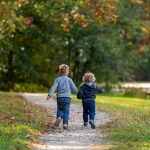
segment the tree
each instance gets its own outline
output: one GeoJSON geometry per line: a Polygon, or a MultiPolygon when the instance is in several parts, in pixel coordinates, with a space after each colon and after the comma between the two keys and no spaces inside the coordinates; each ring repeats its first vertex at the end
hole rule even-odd
{"type": "Polygon", "coordinates": [[[78,0],[80,1],[72,0],[50,0],[52,1],[45,0],[41,1],[37,0],[30,1],[26,0],[19,0],[15,1],[4,1],[0,7],[6,8],[0,11],[1,16],[0,21],[0,25],[1,31],[0,36],[1,40],[0,47],[1,45],[0,57],[1,61],[0,68],[0,80],[4,88],[10,89],[15,82],[20,83],[24,82],[33,83],[41,83],[47,86],[51,85],[57,71],[57,67],[62,63],[65,63],[69,65],[71,69],[71,76],[77,85],[79,85],[83,74],[87,71],[92,71],[96,76],[99,83],[105,82],[109,87],[109,84],[115,83],[118,81],[128,81],[133,79],[133,72],[143,61],[143,59],[139,59],[142,55],[136,55],[136,48],[142,36],[146,36],[143,29],[147,29],[146,25],[147,21],[143,20],[141,14],[145,13],[145,9],[142,7],[144,3],[140,3],[129,0],[125,1],[106,0],[100,1],[92,0],[78,0]],[[5,12],[5,10],[9,9],[9,13],[5,12]]]}
{"type": "MultiPolygon", "coordinates": [[[[59,42],[64,43],[63,38],[62,40],[61,35],[66,33],[63,31],[69,31],[72,27],[71,22],[78,24],[85,28],[86,21],[90,23],[96,18],[102,24],[106,23],[110,21],[114,21],[116,17],[112,15],[114,8],[110,5],[102,5],[101,3],[92,1],[60,1],[62,0],[54,1],[46,1],[48,0],[40,1],[35,1],[23,0],[11,1],[7,1],[2,1],[2,4],[0,5],[2,17],[0,18],[1,32],[1,49],[0,56],[2,61],[0,67],[1,69],[0,74],[1,82],[4,83],[1,88],[8,89],[12,87],[15,82],[34,82],[44,80],[47,76],[49,69],[54,75],[55,68],[51,65],[55,64],[59,64],[58,58],[62,56],[63,51],[59,49],[62,48],[62,44],[58,45],[59,42]],[[88,14],[84,13],[87,9],[91,9],[92,16],[88,19],[88,14]],[[102,12],[106,9],[99,18],[100,14],[94,14],[99,13],[97,9],[100,8],[102,12]],[[39,76],[42,70],[44,73],[44,77],[39,76]],[[41,64],[45,64],[46,68],[42,68],[41,64]],[[80,8],[80,12],[75,8],[80,8]],[[57,54],[54,58],[53,56],[57,54]],[[108,18],[106,17],[108,14],[108,18]]],[[[67,59],[65,57],[62,61],[67,59]]],[[[68,54],[70,53],[68,50],[68,54]]]]}

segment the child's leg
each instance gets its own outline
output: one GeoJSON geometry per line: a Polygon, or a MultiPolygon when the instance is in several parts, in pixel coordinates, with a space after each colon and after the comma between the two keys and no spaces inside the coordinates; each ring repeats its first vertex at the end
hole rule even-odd
{"type": "Polygon", "coordinates": [[[63,116],[63,102],[62,98],[57,98],[57,115],[56,115],[58,119],[59,117],[62,118],[63,116]]]}
{"type": "Polygon", "coordinates": [[[93,100],[92,99],[89,103],[89,115],[90,119],[89,123],[91,126],[91,128],[95,129],[94,118],[95,120],[95,101],[93,100]]]}
{"type": "Polygon", "coordinates": [[[53,126],[53,128],[55,128],[59,127],[59,125],[62,119],[63,113],[62,108],[63,110],[62,105],[62,100],[58,98],[57,101],[57,109],[56,120],[53,126]]]}
{"type": "Polygon", "coordinates": [[[88,117],[89,113],[88,104],[88,100],[87,102],[86,100],[82,102],[83,110],[83,119],[84,123],[88,123],[88,117]]]}
{"type": "Polygon", "coordinates": [[[63,124],[67,125],[68,127],[69,114],[70,108],[71,98],[64,97],[63,100],[63,124]]]}
{"type": "Polygon", "coordinates": [[[94,122],[95,116],[95,101],[94,100],[90,100],[89,103],[89,114],[90,120],[93,120],[94,122]]]}

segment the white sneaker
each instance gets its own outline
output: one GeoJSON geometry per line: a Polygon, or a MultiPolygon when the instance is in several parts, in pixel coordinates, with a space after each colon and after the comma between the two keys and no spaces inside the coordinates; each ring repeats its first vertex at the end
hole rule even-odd
{"type": "Polygon", "coordinates": [[[59,117],[58,117],[55,122],[53,126],[52,127],[52,128],[56,128],[60,126],[59,125],[62,119],[59,117]]]}
{"type": "Polygon", "coordinates": [[[63,124],[63,129],[67,129],[68,127],[68,125],[67,124],[63,124]]]}

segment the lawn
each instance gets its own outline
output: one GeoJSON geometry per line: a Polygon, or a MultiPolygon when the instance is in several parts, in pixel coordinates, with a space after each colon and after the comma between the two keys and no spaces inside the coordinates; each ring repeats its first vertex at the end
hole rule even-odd
{"type": "MultiPolygon", "coordinates": [[[[150,100],[141,99],[137,98],[118,97],[101,94],[98,94],[96,100],[96,105],[98,110],[103,111],[109,114],[112,119],[112,122],[101,128],[108,136],[105,142],[116,146],[110,150],[150,150],[150,100]]],[[[48,120],[49,116],[46,110],[35,104],[30,103],[21,97],[16,93],[0,92],[0,150],[28,150],[32,144],[37,139],[37,135],[39,135],[48,129],[50,124],[51,120],[48,120]]],[[[72,95],[72,99],[74,103],[80,103],[81,105],[81,100],[77,100],[75,95],[72,95]]]]}
{"type": "Polygon", "coordinates": [[[35,104],[32,104],[22,98],[15,93],[8,93],[0,92],[0,150],[27,150],[32,146],[32,142],[35,142],[36,139],[38,135],[39,135],[46,130],[49,125],[50,120],[48,120],[49,117],[46,110],[42,108],[35,104]]]}
{"type": "MultiPolygon", "coordinates": [[[[115,145],[115,148],[110,149],[113,150],[150,150],[150,100],[148,100],[136,98],[118,97],[99,94],[96,99],[96,105],[99,110],[107,112],[111,117],[113,120],[112,122],[103,127],[103,132],[107,133],[108,137],[106,142],[110,143],[115,145]]],[[[81,101],[76,99],[76,96],[73,95],[73,102],[76,102],[81,103],[81,101]]]]}

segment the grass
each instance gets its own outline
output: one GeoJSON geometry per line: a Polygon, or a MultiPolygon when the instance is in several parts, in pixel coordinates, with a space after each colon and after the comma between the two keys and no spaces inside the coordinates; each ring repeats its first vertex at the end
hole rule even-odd
{"type": "MultiPolygon", "coordinates": [[[[104,133],[107,133],[108,137],[106,142],[116,146],[110,150],[149,150],[150,148],[150,105],[150,101],[144,99],[123,97],[119,96],[112,96],[101,94],[97,96],[96,101],[96,105],[99,110],[107,112],[109,114],[113,121],[102,128],[104,133]]],[[[51,120],[50,120],[46,110],[35,104],[30,103],[19,96],[15,93],[0,92],[0,150],[28,150],[32,144],[36,139],[41,132],[46,131],[49,124],[51,120]]],[[[81,100],[77,100],[75,95],[72,95],[73,102],[81,104],[81,100]]]]}
{"type": "Polygon", "coordinates": [[[38,135],[39,135],[46,130],[50,123],[49,116],[46,110],[35,104],[30,103],[21,97],[14,93],[8,93],[0,92],[0,150],[26,150],[30,149],[30,146],[32,146],[32,142],[35,142],[36,139],[38,135]]]}
{"type": "MultiPolygon", "coordinates": [[[[107,141],[108,142],[115,145],[115,147],[110,149],[113,150],[150,150],[150,101],[148,100],[136,98],[122,97],[105,95],[101,94],[102,95],[97,95],[96,101],[96,105],[99,110],[107,112],[111,117],[113,120],[112,122],[108,124],[104,127],[103,128],[104,133],[107,133],[108,136],[107,141]]],[[[80,100],[76,100],[76,96],[73,96],[73,102],[81,103],[81,101],[80,100]]]]}

